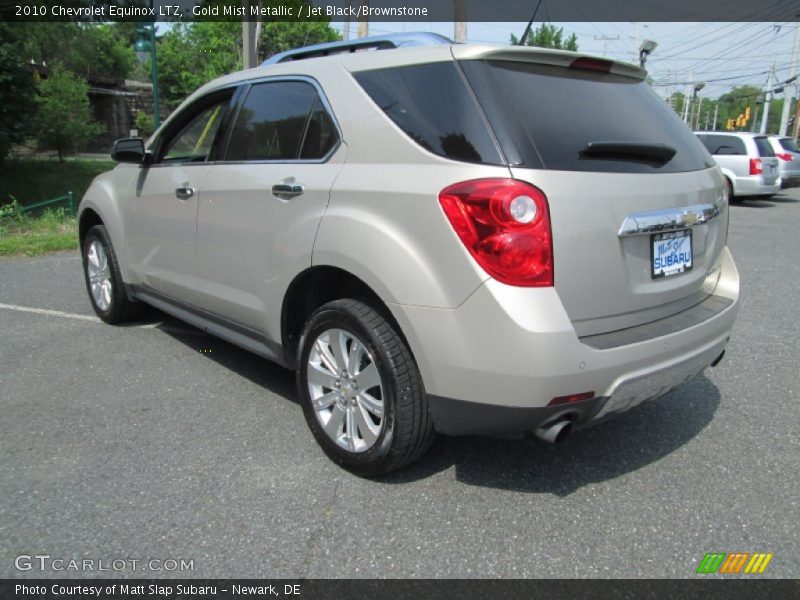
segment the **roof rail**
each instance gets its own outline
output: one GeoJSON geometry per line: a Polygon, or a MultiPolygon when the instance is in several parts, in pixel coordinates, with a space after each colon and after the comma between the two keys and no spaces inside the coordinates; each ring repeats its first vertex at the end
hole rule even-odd
{"type": "Polygon", "coordinates": [[[448,45],[453,44],[452,40],[442,35],[430,32],[420,32],[418,33],[398,33],[360,38],[352,40],[332,42],[303,47],[276,54],[264,61],[261,66],[344,53],[351,53],[361,51],[392,49],[402,47],[448,45]]]}

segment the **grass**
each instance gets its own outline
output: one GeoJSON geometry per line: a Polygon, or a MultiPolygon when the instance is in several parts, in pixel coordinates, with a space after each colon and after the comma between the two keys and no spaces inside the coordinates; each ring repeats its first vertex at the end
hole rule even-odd
{"type": "Polygon", "coordinates": [[[24,206],[65,195],[69,191],[73,191],[75,209],[92,180],[99,174],[113,168],[115,163],[107,160],[69,159],[62,163],[56,160],[40,159],[8,160],[0,165],[0,256],[24,255],[33,256],[55,251],[77,249],[78,245],[76,219],[63,209],[49,210],[38,215],[18,213],[10,204],[15,201],[24,206]]]}
{"type": "Polygon", "coordinates": [[[64,195],[69,191],[73,191],[75,204],[77,205],[94,177],[113,168],[116,164],[111,160],[69,159],[62,163],[49,159],[27,159],[25,160],[8,160],[0,165],[0,205],[4,205],[15,199],[23,206],[64,195]]]}
{"type": "Polygon", "coordinates": [[[33,256],[61,250],[78,249],[77,223],[75,217],[67,214],[63,208],[55,211],[47,211],[36,217],[19,216],[15,215],[0,217],[0,256],[26,255],[33,256]]]}

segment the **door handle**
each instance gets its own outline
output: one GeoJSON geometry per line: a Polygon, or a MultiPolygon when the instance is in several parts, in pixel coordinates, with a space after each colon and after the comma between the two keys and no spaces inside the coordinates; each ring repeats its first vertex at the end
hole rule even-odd
{"type": "Polygon", "coordinates": [[[275,184],[272,187],[272,193],[276,198],[287,200],[302,195],[304,192],[304,186],[295,182],[293,178],[291,179],[285,180],[275,184]]]}
{"type": "Polygon", "coordinates": [[[180,187],[175,189],[175,195],[178,199],[183,200],[187,200],[193,196],[195,192],[194,188],[190,187],[180,187]]]}

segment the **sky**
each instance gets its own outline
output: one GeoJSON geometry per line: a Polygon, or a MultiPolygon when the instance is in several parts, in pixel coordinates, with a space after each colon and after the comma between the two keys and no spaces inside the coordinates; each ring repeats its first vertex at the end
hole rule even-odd
{"type": "MultiPolygon", "coordinates": [[[[783,23],[706,22],[698,23],[629,23],[574,22],[554,24],[563,28],[566,36],[574,32],[577,36],[580,51],[620,60],[638,61],[638,47],[643,39],[651,39],[659,44],[648,60],[647,67],[659,94],[665,98],[675,91],[686,92],[690,81],[703,81],[707,85],[699,94],[708,98],[715,98],[736,86],[745,85],[765,86],[773,59],[778,83],[786,80],[799,65],[792,63],[792,51],[797,23],[783,23]]],[[[526,23],[467,23],[467,41],[477,43],[508,43],[510,32],[520,36],[526,23]]],[[[374,22],[370,24],[370,35],[402,31],[432,31],[453,38],[453,23],[396,23],[374,22]]],[[[341,31],[344,24],[333,21],[331,26],[341,31]]],[[[351,24],[351,37],[355,37],[355,24],[351,24]]]]}

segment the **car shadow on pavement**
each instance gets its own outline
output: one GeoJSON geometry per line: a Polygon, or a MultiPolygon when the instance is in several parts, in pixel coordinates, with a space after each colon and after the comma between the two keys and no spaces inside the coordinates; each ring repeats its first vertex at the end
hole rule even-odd
{"type": "Polygon", "coordinates": [[[771,202],[775,199],[771,197],[769,201],[756,198],[744,198],[731,203],[731,205],[734,209],[738,207],[741,208],[772,208],[776,205],[771,202]]]}
{"type": "Polygon", "coordinates": [[[298,403],[295,394],[295,382],[294,373],[268,360],[185,323],[150,307],[146,316],[140,323],[153,324],[155,329],[159,330],[225,368],[274,393],[294,403],[298,403]]]}
{"type": "MultiPolygon", "coordinates": [[[[676,451],[700,433],[712,419],[720,402],[719,390],[704,374],[659,399],[646,403],[616,418],[598,426],[577,431],[561,445],[553,446],[535,439],[508,440],[479,437],[451,437],[439,435],[431,448],[420,460],[406,468],[375,479],[375,483],[402,484],[425,479],[454,467],[456,479],[464,484],[530,493],[544,493],[566,496],[587,485],[616,478],[647,466],[676,451]]],[[[154,310],[145,321],[208,359],[289,401],[297,404],[294,373],[264,359],[154,310]]]]}
{"type": "Polygon", "coordinates": [[[796,198],[784,195],[777,195],[770,198],[770,202],[787,203],[800,203],[800,201],[796,198]]]}
{"type": "Polygon", "coordinates": [[[712,419],[720,402],[719,390],[709,379],[701,375],[660,399],[646,403],[612,420],[595,427],[577,431],[559,446],[551,446],[536,439],[506,440],[475,437],[456,438],[441,436],[422,460],[399,472],[381,478],[385,483],[402,483],[425,478],[454,466],[456,479],[464,484],[530,493],[543,493],[566,496],[589,484],[613,479],[645,467],[678,450],[702,431],[712,419]]]}

